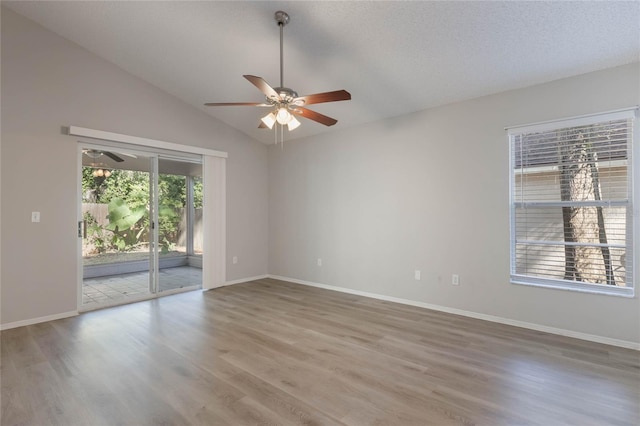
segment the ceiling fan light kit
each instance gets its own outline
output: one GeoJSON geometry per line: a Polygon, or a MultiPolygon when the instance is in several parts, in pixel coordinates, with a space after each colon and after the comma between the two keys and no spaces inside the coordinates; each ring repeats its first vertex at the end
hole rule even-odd
{"type": "MultiPolygon", "coordinates": [[[[283,29],[290,21],[289,15],[283,11],[277,11],[274,16],[280,30],[280,86],[273,88],[261,77],[250,75],[243,75],[246,79],[257,87],[265,96],[265,102],[259,103],[252,102],[232,103],[206,103],[205,106],[247,106],[272,107],[271,111],[262,118],[258,127],[273,129],[275,125],[285,126],[291,131],[302,125],[294,116],[300,116],[328,126],[336,124],[337,120],[308,109],[304,106],[313,104],[346,100],[352,99],[350,93],[345,90],[334,91],[302,96],[298,96],[297,92],[284,86],[283,79],[283,29]]],[[[283,143],[283,132],[279,141],[283,143]]],[[[277,139],[277,126],[276,128],[276,143],[277,139]]]]}
{"type": "Polygon", "coordinates": [[[92,174],[95,177],[102,177],[107,178],[111,176],[111,172],[109,169],[103,168],[100,166],[91,166],[94,167],[92,174]]]}

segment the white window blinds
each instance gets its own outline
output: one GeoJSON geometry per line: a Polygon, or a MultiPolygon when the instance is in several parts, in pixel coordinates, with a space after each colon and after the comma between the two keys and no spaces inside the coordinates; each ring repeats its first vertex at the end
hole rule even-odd
{"type": "Polygon", "coordinates": [[[633,295],[632,212],[632,138],[634,112],[626,111],[509,129],[511,157],[511,279],[514,283],[538,285],[628,295],[633,295]]]}

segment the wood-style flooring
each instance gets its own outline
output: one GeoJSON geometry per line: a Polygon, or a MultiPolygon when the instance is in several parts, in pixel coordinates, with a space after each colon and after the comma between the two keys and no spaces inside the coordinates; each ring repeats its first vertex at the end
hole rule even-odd
{"type": "Polygon", "coordinates": [[[640,425],[640,352],[634,351],[357,296],[267,279],[203,292],[198,291],[87,313],[76,317],[3,331],[1,335],[1,425],[250,425],[254,424],[361,425],[640,425]]]}

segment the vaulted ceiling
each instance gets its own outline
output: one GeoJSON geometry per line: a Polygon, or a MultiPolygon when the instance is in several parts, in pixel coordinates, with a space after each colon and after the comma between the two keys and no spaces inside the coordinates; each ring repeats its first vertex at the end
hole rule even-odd
{"type": "Polygon", "coordinates": [[[246,74],[261,76],[274,87],[279,84],[279,29],[273,17],[275,10],[286,10],[292,20],[284,29],[284,84],[302,95],[341,89],[351,92],[353,100],[312,106],[314,110],[338,119],[338,124],[330,128],[301,118],[302,126],[284,136],[289,140],[410,113],[427,108],[633,62],[640,61],[640,1],[577,2],[521,2],[517,1],[425,2],[290,2],[198,1],[146,2],[87,1],[1,2],[4,5],[171,94],[263,142],[273,144],[275,132],[256,128],[266,109],[251,107],[204,107],[204,102],[261,102],[265,97],[241,75],[246,74]]]}

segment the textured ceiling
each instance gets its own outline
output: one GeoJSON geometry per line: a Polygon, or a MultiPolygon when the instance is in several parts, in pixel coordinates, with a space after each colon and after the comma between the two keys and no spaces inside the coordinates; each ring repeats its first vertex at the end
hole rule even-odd
{"type": "Polygon", "coordinates": [[[289,140],[404,114],[436,106],[633,62],[640,61],[640,2],[536,2],[324,2],[212,2],[124,2],[108,1],[58,2],[3,2],[4,5],[247,134],[265,143],[274,143],[274,131],[256,129],[265,109],[252,107],[203,107],[204,102],[261,102],[264,96],[241,75],[251,74],[263,77],[274,87],[279,84],[279,29],[273,17],[275,10],[285,10],[292,18],[285,28],[284,53],[284,85],[297,91],[301,95],[341,89],[347,89],[353,96],[351,101],[314,105],[312,109],[338,119],[338,124],[329,128],[302,118],[302,127],[284,135],[289,140]]]}

